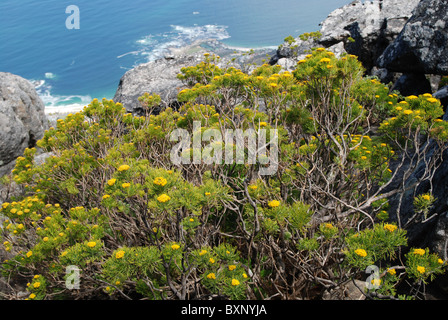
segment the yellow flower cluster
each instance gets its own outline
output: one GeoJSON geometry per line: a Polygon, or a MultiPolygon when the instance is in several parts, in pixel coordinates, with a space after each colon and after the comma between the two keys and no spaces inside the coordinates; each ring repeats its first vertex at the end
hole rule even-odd
{"type": "Polygon", "coordinates": [[[269,207],[274,208],[279,206],[280,204],[281,203],[277,200],[273,200],[269,202],[268,205],[269,207]]]}
{"type": "Polygon", "coordinates": [[[96,246],[96,242],[92,241],[91,241],[87,243],[87,246],[91,248],[94,248],[96,246]]]}
{"type": "Polygon", "coordinates": [[[356,254],[361,257],[365,257],[367,256],[367,252],[363,249],[357,249],[356,251],[355,249],[355,254],[356,254]]]}
{"type": "Polygon", "coordinates": [[[170,200],[171,198],[167,195],[165,194],[163,194],[158,197],[157,198],[158,201],[162,203],[164,203],[170,200]]]}
{"type": "Polygon", "coordinates": [[[165,178],[161,177],[158,177],[154,179],[153,183],[160,186],[165,186],[167,184],[167,180],[165,178]]]}
{"type": "Polygon", "coordinates": [[[130,169],[130,166],[128,165],[121,165],[118,169],[119,173],[120,172],[126,171],[130,169]]]}
{"type": "Polygon", "coordinates": [[[426,271],[425,267],[421,266],[417,266],[417,270],[420,274],[424,274],[426,271]]]}
{"type": "Polygon", "coordinates": [[[216,277],[215,273],[209,273],[206,277],[209,279],[215,280],[216,278],[216,277]]]}
{"type": "Polygon", "coordinates": [[[385,224],[384,227],[384,229],[390,231],[388,232],[392,232],[396,230],[397,228],[397,226],[390,224],[385,224]]]}
{"type": "Polygon", "coordinates": [[[117,252],[115,256],[117,258],[115,259],[120,259],[124,257],[125,253],[123,250],[121,250],[117,252]]]}
{"type": "Polygon", "coordinates": [[[423,249],[414,249],[414,252],[412,252],[416,255],[419,255],[423,256],[425,254],[425,250],[423,249]]]}

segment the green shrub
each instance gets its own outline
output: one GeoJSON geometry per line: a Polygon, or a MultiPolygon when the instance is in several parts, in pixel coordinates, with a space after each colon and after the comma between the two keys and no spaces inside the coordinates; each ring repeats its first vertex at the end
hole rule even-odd
{"type": "MultiPolygon", "coordinates": [[[[399,161],[397,170],[413,170],[426,152],[429,139],[437,140],[441,153],[446,148],[447,124],[439,119],[443,111],[439,101],[428,95],[401,97],[375,79],[363,77],[364,70],[355,56],[348,55],[339,59],[323,48],[317,48],[298,64],[294,72],[283,72],[280,66],[261,65],[249,74],[232,67],[220,68],[216,66],[217,57],[206,55],[203,63],[180,70],[179,78],[189,87],[179,92],[178,99],[182,104],[178,110],[166,108],[156,115],[152,112],[161,100],[157,94],[146,94],[139,99],[147,108],[147,116],[140,117],[128,114],[119,102],[95,99],[81,112],[69,115],[47,131],[37,146],[52,154],[42,165],[35,165],[33,161],[37,149],[27,149],[12,172],[12,179],[25,188],[25,196],[2,204],[0,213],[6,217],[2,231],[2,243],[12,258],[2,262],[1,273],[13,281],[29,282],[30,299],[108,298],[203,299],[220,296],[231,299],[318,298],[326,291],[350,279],[365,279],[365,269],[374,264],[383,270],[381,293],[395,295],[399,279],[394,272],[400,269],[412,281],[425,281],[442,272],[445,265],[435,254],[404,255],[404,265],[395,266],[397,255],[407,247],[406,232],[394,212],[389,212],[389,196],[404,194],[402,188],[386,192],[397,176],[389,167],[398,155],[410,161],[405,168],[399,161]],[[169,154],[176,143],[170,140],[170,133],[177,128],[193,133],[195,121],[202,127],[193,134],[201,137],[207,129],[257,129],[278,129],[278,170],[272,175],[259,175],[260,163],[195,163],[174,165],[169,154]],[[82,269],[79,290],[65,290],[66,268],[72,264],[82,269]]],[[[203,141],[199,150],[187,150],[186,155],[204,152],[210,145],[203,141]]],[[[437,161],[426,164],[426,173],[432,173],[436,168],[437,161]]],[[[222,149],[236,151],[235,144],[222,142],[222,149]]],[[[426,209],[429,203],[416,204],[417,209],[426,209]]]]}

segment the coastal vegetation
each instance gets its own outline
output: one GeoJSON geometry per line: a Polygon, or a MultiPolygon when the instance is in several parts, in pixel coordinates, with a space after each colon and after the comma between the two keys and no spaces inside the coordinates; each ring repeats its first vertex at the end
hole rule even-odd
{"type": "MultiPolygon", "coordinates": [[[[155,114],[162,101],[155,91],[140,97],[146,116],[128,114],[122,104],[110,100],[94,100],[79,113],[69,115],[47,131],[36,146],[52,154],[42,165],[35,165],[36,148],[30,148],[19,158],[9,179],[24,188],[25,196],[2,204],[0,214],[5,215],[0,244],[12,256],[0,265],[3,277],[26,284],[30,299],[202,299],[217,298],[240,299],[318,299],[347,281],[366,280],[366,269],[375,265],[378,271],[374,277],[367,277],[365,296],[372,298],[415,299],[423,286],[445,270],[446,262],[427,248],[409,247],[406,236],[409,225],[401,223],[399,210],[389,202],[391,197],[416,190],[417,186],[430,180],[448,140],[448,124],[440,119],[444,112],[440,102],[429,94],[402,96],[373,77],[367,77],[357,57],[348,54],[339,58],[323,48],[315,48],[289,73],[277,65],[262,64],[248,74],[232,66],[218,67],[219,57],[207,53],[201,63],[181,69],[178,77],[188,88],[178,92],[179,109],[165,108],[155,114]],[[177,129],[184,129],[199,136],[207,129],[254,129],[258,136],[262,130],[276,129],[278,133],[278,170],[272,175],[258,175],[261,164],[195,163],[174,165],[170,157],[173,146],[169,133],[177,129]],[[79,267],[80,287],[73,290],[66,284],[74,278],[66,269],[71,266],[79,267]],[[422,175],[410,186],[403,183],[418,166],[422,175]],[[193,133],[194,121],[200,122],[201,129],[193,133]],[[431,147],[432,161],[424,160],[431,147]],[[411,285],[411,289],[401,290],[404,283],[411,285]]],[[[415,194],[415,224],[424,221],[435,200],[432,193],[415,194]]],[[[236,151],[236,144],[220,142],[222,149],[236,151]]],[[[203,142],[200,150],[204,153],[210,144],[203,142]]]]}

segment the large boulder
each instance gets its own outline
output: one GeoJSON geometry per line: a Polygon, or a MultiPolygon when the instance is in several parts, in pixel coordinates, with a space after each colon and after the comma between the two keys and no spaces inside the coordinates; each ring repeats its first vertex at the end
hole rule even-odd
{"type": "Polygon", "coordinates": [[[193,65],[199,62],[199,58],[195,55],[175,57],[164,58],[142,64],[126,72],[121,79],[113,100],[122,103],[128,112],[138,114],[142,114],[142,105],[137,99],[145,93],[156,93],[160,95],[163,102],[169,105],[175,101],[178,93],[184,86],[181,80],[177,79],[177,75],[182,67],[193,65]]]}
{"type": "Polygon", "coordinates": [[[277,63],[278,59],[286,58],[301,57],[306,51],[313,47],[322,46],[336,53],[341,53],[346,52],[356,55],[369,72],[376,65],[376,61],[385,49],[398,35],[410,17],[419,0],[387,0],[361,1],[357,0],[346,5],[331,12],[325,20],[321,23],[320,38],[307,39],[303,39],[304,36],[296,38],[294,42],[289,41],[282,44],[275,56],[271,59],[271,63],[277,63]]]}
{"type": "Polygon", "coordinates": [[[44,104],[38,95],[33,85],[27,80],[19,76],[8,73],[0,72],[0,176],[9,173],[15,164],[15,160],[18,156],[22,155],[25,149],[34,147],[37,141],[43,137],[44,132],[48,127],[48,122],[45,113],[45,108],[44,104]]]}
{"type": "Polygon", "coordinates": [[[380,66],[394,71],[414,73],[448,75],[448,49],[446,45],[448,40],[448,4],[446,0],[423,0],[418,5],[415,10],[413,15],[406,24],[398,37],[390,44],[379,58],[378,63],[380,66]]]}
{"type": "Polygon", "coordinates": [[[229,48],[215,40],[202,41],[180,49],[173,49],[165,57],[139,65],[128,71],[122,76],[113,100],[122,103],[128,112],[139,115],[144,115],[145,112],[138,98],[145,93],[155,93],[161,96],[162,101],[162,105],[154,110],[156,114],[160,109],[168,106],[176,108],[178,104],[177,99],[177,95],[179,91],[185,88],[184,83],[176,77],[183,67],[193,66],[204,60],[204,53],[214,54],[220,57],[217,63],[219,67],[233,66],[237,68],[242,68],[244,72],[249,72],[253,63],[259,64],[268,55],[272,55],[274,51],[271,49],[258,49],[251,52],[237,50],[229,48]]]}

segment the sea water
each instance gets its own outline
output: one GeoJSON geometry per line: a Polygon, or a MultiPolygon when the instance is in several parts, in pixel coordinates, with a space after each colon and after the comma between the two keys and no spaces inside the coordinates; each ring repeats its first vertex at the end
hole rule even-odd
{"type": "Polygon", "coordinates": [[[113,98],[122,74],[136,65],[162,57],[171,48],[178,48],[202,39],[216,39],[231,47],[244,48],[277,47],[288,35],[297,36],[302,33],[319,30],[319,23],[324,20],[331,11],[350,2],[349,0],[196,0],[50,0],[0,0],[0,71],[13,73],[32,81],[35,85],[38,93],[47,107],[62,106],[70,107],[87,105],[93,98],[113,98]],[[79,10],[79,29],[67,29],[67,20],[71,18],[71,12],[66,12],[67,7],[75,5],[79,10]]]}

